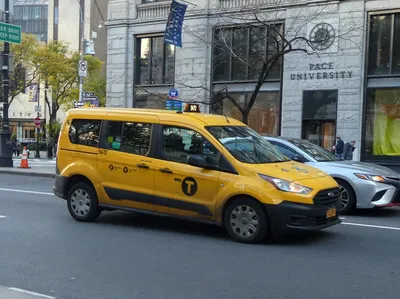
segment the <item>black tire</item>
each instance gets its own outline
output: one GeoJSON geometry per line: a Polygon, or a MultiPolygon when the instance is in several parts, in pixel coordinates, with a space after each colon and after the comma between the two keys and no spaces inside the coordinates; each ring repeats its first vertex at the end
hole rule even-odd
{"type": "Polygon", "coordinates": [[[344,215],[352,213],[356,208],[356,197],[355,193],[353,189],[349,183],[343,180],[339,179],[335,179],[336,181],[339,185],[341,193],[341,207],[339,211],[338,210],[339,214],[344,215]],[[347,203],[344,207],[345,201],[345,194],[347,194],[347,203]]]}
{"type": "Polygon", "coordinates": [[[76,220],[82,222],[90,222],[94,221],[100,216],[101,210],[98,205],[97,195],[94,189],[89,185],[85,183],[78,183],[73,185],[68,192],[67,200],[67,204],[70,215],[76,220]]]}
{"type": "MultiPolygon", "coordinates": [[[[224,217],[224,226],[228,233],[234,241],[242,243],[258,243],[265,239],[270,232],[268,218],[266,213],[262,207],[260,203],[253,199],[244,197],[236,199],[230,203],[225,212],[224,217]],[[253,220],[257,219],[258,224],[255,232],[250,229],[247,229],[247,233],[253,233],[246,237],[246,229],[242,230],[240,226],[235,226],[231,220],[236,219],[238,211],[247,213],[251,211],[251,215],[255,212],[255,218],[250,216],[253,220]],[[247,207],[247,212],[243,209],[247,207]]],[[[247,219],[243,219],[240,221],[248,221],[249,217],[247,219]]],[[[241,225],[249,225],[242,222],[241,225]]]]}

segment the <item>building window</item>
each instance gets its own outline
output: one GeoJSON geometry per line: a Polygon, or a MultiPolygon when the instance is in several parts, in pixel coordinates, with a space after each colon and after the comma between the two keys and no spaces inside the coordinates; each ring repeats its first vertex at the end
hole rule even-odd
{"type": "Polygon", "coordinates": [[[400,87],[396,88],[368,88],[367,95],[366,115],[365,138],[365,154],[367,159],[379,160],[381,158],[385,158],[392,157],[389,159],[400,161],[400,87]]]}
{"type": "Polygon", "coordinates": [[[400,74],[400,57],[398,54],[400,51],[400,13],[395,14],[373,15],[370,18],[369,50],[368,75],[393,75],[400,74]]]}
{"type": "MultiPolygon", "coordinates": [[[[277,51],[277,46],[276,41],[279,40],[279,34],[283,34],[283,24],[277,24],[272,28],[268,28],[263,26],[240,28],[220,28],[215,31],[214,38],[213,79],[214,82],[228,81],[256,81],[259,75],[264,62],[268,61],[269,57],[277,51]]],[[[279,59],[277,63],[272,68],[267,80],[279,80],[281,73],[282,59],[279,59]]]]}
{"type": "Polygon", "coordinates": [[[175,48],[173,45],[165,44],[163,36],[157,36],[155,37],[146,37],[137,39],[137,53],[136,57],[138,57],[137,63],[138,65],[137,70],[138,76],[136,76],[137,80],[136,85],[161,85],[163,84],[172,85],[174,78],[175,54],[175,48]]]}
{"type": "Polygon", "coordinates": [[[69,132],[69,136],[70,142],[74,144],[94,147],[98,147],[101,122],[100,120],[94,120],[74,119],[71,124],[69,132]]]}
{"type": "Polygon", "coordinates": [[[164,101],[168,98],[168,94],[148,94],[146,95],[137,95],[135,101],[135,108],[157,109],[165,109],[166,102],[164,101]]]}
{"type": "MultiPolygon", "coordinates": [[[[268,92],[260,92],[257,96],[256,100],[250,112],[248,119],[248,125],[262,135],[275,136],[279,135],[280,121],[280,91],[270,91],[268,92]]],[[[219,103],[218,114],[222,114],[242,121],[242,115],[238,109],[234,106],[232,102],[227,99],[225,99],[219,103]]],[[[250,98],[252,94],[247,92],[235,93],[232,92],[228,94],[242,107],[244,107],[246,103],[250,98]]]]}
{"type": "Polygon", "coordinates": [[[109,122],[109,128],[107,136],[107,144],[108,148],[114,150],[136,155],[146,156],[150,149],[151,130],[152,124],[125,122],[112,121],[114,122],[109,122]]]}
{"type": "Polygon", "coordinates": [[[302,134],[302,138],[323,147],[328,150],[332,150],[335,142],[337,110],[338,90],[315,90],[313,91],[303,91],[303,109],[302,134]]]}

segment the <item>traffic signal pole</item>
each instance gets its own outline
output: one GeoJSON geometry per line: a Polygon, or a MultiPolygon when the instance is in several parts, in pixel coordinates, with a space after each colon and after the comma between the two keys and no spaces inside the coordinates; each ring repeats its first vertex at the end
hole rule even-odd
{"type": "MultiPolygon", "coordinates": [[[[1,70],[3,73],[2,88],[3,86],[3,118],[0,130],[0,167],[13,167],[12,153],[11,142],[11,133],[9,125],[9,118],[8,114],[9,106],[9,60],[10,46],[9,42],[4,42],[4,47],[3,51],[4,63],[1,70]]],[[[5,23],[10,23],[10,7],[9,0],[5,0],[5,10],[4,14],[5,18],[5,23]]]]}

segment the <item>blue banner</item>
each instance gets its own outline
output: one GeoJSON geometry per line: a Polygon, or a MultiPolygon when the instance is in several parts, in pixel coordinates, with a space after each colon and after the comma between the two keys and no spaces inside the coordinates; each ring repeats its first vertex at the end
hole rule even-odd
{"type": "Polygon", "coordinates": [[[169,15],[166,26],[164,41],[165,43],[174,45],[178,47],[182,47],[182,27],[185,14],[188,5],[177,2],[173,0],[171,4],[169,15]]]}

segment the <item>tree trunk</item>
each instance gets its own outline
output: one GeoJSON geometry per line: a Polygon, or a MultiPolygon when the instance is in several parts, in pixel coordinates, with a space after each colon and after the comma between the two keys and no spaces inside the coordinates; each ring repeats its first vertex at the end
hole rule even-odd
{"type": "Polygon", "coordinates": [[[248,125],[248,116],[249,118],[250,109],[245,109],[242,114],[242,122],[247,125],[248,125]]]}

